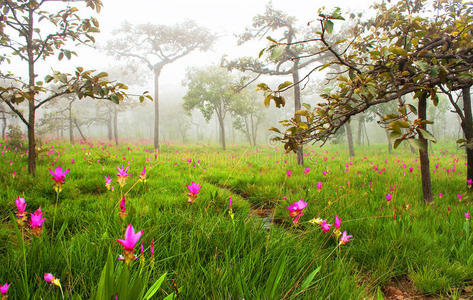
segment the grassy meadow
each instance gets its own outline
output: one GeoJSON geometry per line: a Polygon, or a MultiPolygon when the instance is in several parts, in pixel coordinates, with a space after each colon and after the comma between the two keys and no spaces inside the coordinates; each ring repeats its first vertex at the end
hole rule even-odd
{"type": "Polygon", "coordinates": [[[429,206],[423,202],[418,157],[407,149],[400,149],[389,155],[385,145],[358,148],[356,157],[350,161],[345,146],[306,147],[305,167],[297,166],[294,155],[284,154],[280,148],[261,147],[255,148],[233,147],[223,152],[218,147],[165,144],[157,155],[149,144],[124,144],[117,147],[100,142],[71,144],[52,141],[44,145],[39,157],[36,177],[27,176],[25,151],[1,143],[0,166],[0,285],[9,282],[8,299],[111,299],[103,290],[108,281],[122,287],[112,293],[120,299],[136,299],[164,274],[164,279],[152,299],[230,299],[390,299],[393,290],[421,298],[426,296],[456,299],[467,296],[473,276],[473,250],[470,220],[465,217],[472,199],[465,184],[465,153],[451,145],[436,145],[430,157],[435,202],[429,206]],[[25,197],[28,214],[41,207],[45,219],[42,235],[33,236],[27,225],[19,229],[15,220],[17,197],[25,197]],[[116,239],[122,239],[128,223],[136,230],[144,230],[142,237],[144,256],[136,245],[137,260],[128,265],[115,259],[124,251],[116,239]],[[353,236],[353,240],[341,245],[333,232],[334,226],[324,233],[315,218],[320,218],[333,225],[337,215],[341,220],[340,231],[353,236]],[[58,165],[70,170],[58,198],[48,168],[54,170],[58,165]],[[297,227],[293,223],[286,206],[302,199],[307,203],[297,227]],[[194,203],[188,203],[187,186],[192,182],[201,183],[201,189],[194,203]],[[129,167],[126,185],[121,189],[117,183],[117,167],[129,167]],[[60,279],[62,290],[43,281],[43,273],[51,273],[60,279]],[[126,216],[120,216],[120,199],[126,194],[126,216]],[[105,176],[112,178],[113,192],[105,187],[105,176]],[[146,165],[146,180],[140,180],[140,174],[146,165]],[[399,281],[409,285],[409,291],[398,286],[399,281]],[[155,245],[152,257],[150,244],[152,239],[155,245]],[[142,276],[148,280],[135,285],[142,276]],[[131,283],[127,291],[124,282],[131,283]],[[228,205],[231,196],[232,212],[228,205]]]}

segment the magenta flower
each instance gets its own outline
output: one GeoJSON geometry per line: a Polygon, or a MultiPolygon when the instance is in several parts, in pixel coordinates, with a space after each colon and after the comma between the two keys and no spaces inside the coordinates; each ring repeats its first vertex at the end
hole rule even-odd
{"type": "Polygon", "coordinates": [[[319,181],[317,184],[317,190],[320,191],[321,191],[322,187],[322,182],[319,181]]]}
{"type": "Polygon", "coordinates": [[[54,173],[50,168],[49,171],[52,176],[51,179],[53,179],[56,183],[57,184],[64,184],[66,174],[71,170],[69,169],[63,171],[62,167],[58,166],[55,170],[54,173]]]}
{"type": "Polygon", "coordinates": [[[386,195],[386,198],[388,202],[390,202],[392,198],[391,194],[387,194],[389,195],[386,195]]]}
{"type": "Polygon", "coordinates": [[[140,174],[140,180],[145,181],[146,179],[146,165],[140,174]]]}
{"type": "Polygon", "coordinates": [[[335,217],[334,228],[339,229],[341,225],[341,219],[337,216],[335,217]]]}
{"type": "Polygon", "coordinates": [[[112,179],[106,176],[104,176],[105,178],[105,186],[107,189],[108,190],[112,189],[111,188],[112,179]]]}
{"type": "Polygon", "coordinates": [[[120,209],[119,216],[123,219],[125,218],[127,214],[126,210],[125,201],[125,194],[124,196],[123,194],[122,199],[120,203],[120,209]]]}
{"type": "Polygon", "coordinates": [[[442,198],[443,196],[443,195],[440,191],[439,193],[439,198],[442,198]]]}
{"type": "Polygon", "coordinates": [[[139,231],[140,232],[135,233],[133,226],[131,225],[132,224],[128,225],[126,230],[125,232],[124,239],[117,239],[117,240],[123,247],[125,251],[133,252],[136,244],[142,235],[143,234],[143,230],[139,231]]]}
{"type": "Polygon", "coordinates": [[[0,293],[2,296],[2,300],[5,296],[6,299],[6,295],[8,291],[10,285],[7,283],[6,283],[2,286],[0,286],[0,293]]]}
{"type": "Polygon", "coordinates": [[[43,228],[43,224],[45,220],[45,218],[42,218],[43,214],[40,207],[32,214],[30,214],[31,216],[31,222],[30,222],[32,230],[34,235],[37,236],[41,235],[43,228]]]}
{"type": "Polygon", "coordinates": [[[470,216],[469,211],[468,211],[464,213],[465,219],[468,220],[470,219],[470,216]]]}
{"type": "Polygon", "coordinates": [[[44,275],[44,279],[48,284],[55,285],[61,288],[60,279],[54,277],[53,274],[49,273],[45,273],[44,275]]]}
{"type": "Polygon", "coordinates": [[[347,235],[347,233],[345,230],[340,238],[340,240],[339,245],[343,245],[347,243],[348,242],[353,240],[352,235],[347,235]]]}
{"type": "Polygon", "coordinates": [[[460,202],[462,199],[462,194],[457,194],[457,197],[460,202]]]}
{"type": "Polygon", "coordinates": [[[24,214],[27,205],[24,198],[20,197],[19,196],[16,200],[15,198],[16,207],[17,205],[18,214],[24,214]]]}
{"type": "Polygon", "coordinates": [[[325,176],[327,175],[327,171],[323,171],[322,173],[324,177],[325,176]]]}
{"type": "Polygon", "coordinates": [[[118,167],[117,166],[118,173],[116,174],[118,178],[117,180],[120,187],[123,187],[126,183],[126,178],[131,175],[127,173],[129,167],[123,168],[123,165],[122,168],[118,167]]]}
{"type": "Polygon", "coordinates": [[[287,177],[291,177],[292,173],[292,171],[291,170],[287,170],[286,173],[287,177]]]}
{"type": "Polygon", "coordinates": [[[200,193],[201,185],[200,183],[191,182],[191,184],[189,185],[187,185],[188,191],[189,189],[188,198],[188,202],[190,203],[194,203],[195,199],[196,199],[198,194],[200,193]]]}
{"type": "Polygon", "coordinates": [[[326,220],[322,220],[319,224],[320,225],[323,232],[324,233],[325,233],[331,229],[329,228],[333,225],[327,223],[326,220]]]}
{"type": "Polygon", "coordinates": [[[305,168],[304,171],[305,176],[306,175],[310,172],[310,168],[305,168]]]}
{"type": "Polygon", "coordinates": [[[153,238],[150,244],[150,248],[151,256],[154,257],[154,251],[155,253],[154,244],[154,240],[153,238]]]}
{"type": "Polygon", "coordinates": [[[293,223],[297,228],[300,217],[304,215],[303,211],[307,205],[308,203],[303,201],[303,199],[300,199],[300,200],[296,202],[293,204],[289,203],[289,206],[286,207],[287,210],[289,210],[289,214],[292,219],[293,217],[293,223]]]}

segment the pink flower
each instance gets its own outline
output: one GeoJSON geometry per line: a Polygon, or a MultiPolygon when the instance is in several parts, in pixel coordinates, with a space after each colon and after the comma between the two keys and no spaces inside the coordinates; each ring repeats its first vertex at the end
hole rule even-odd
{"type": "Polygon", "coordinates": [[[411,166],[409,169],[410,174],[411,173],[413,172],[413,168],[411,166]]]}
{"type": "Polygon", "coordinates": [[[348,242],[353,240],[352,235],[347,235],[347,233],[345,230],[340,238],[339,246],[340,245],[342,245],[347,243],[348,242]]]}
{"type": "Polygon", "coordinates": [[[140,174],[140,179],[143,181],[147,180],[146,179],[146,165],[140,174]]]}
{"type": "Polygon", "coordinates": [[[305,168],[304,171],[305,176],[306,175],[310,172],[310,168],[305,168]]]}
{"type": "Polygon", "coordinates": [[[457,194],[457,198],[459,199],[460,202],[462,199],[462,194],[457,194]]]}
{"type": "Polygon", "coordinates": [[[473,183],[473,180],[472,179],[468,179],[467,182],[468,187],[472,188],[471,187],[473,183]]]}
{"type": "Polygon", "coordinates": [[[331,229],[329,228],[333,225],[327,223],[326,220],[322,220],[319,225],[320,225],[323,232],[324,233],[325,233],[331,229]]]}
{"type": "Polygon", "coordinates": [[[395,185],[391,185],[393,186],[390,186],[390,191],[394,191],[395,187],[395,185]]]}
{"type": "Polygon", "coordinates": [[[2,286],[0,286],[0,293],[2,296],[2,300],[3,298],[7,293],[10,285],[7,283],[6,283],[2,286]]]}
{"type": "Polygon", "coordinates": [[[189,185],[187,185],[187,187],[190,193],[194,194],[195,195],[199,194],[200,193],[201,185],[200,183],[191,182],[191,184],[189,185]]]}
{"type": "Polygon", "coordinates": [[[122,168],[118,167],[117,168],[118,171],[117,176],[120,177],[127,177],[130,175],[127,172],[129,168],[130,167],[123,168],[123,165],[122,168]]]}
{"type": "Polygon", "coordinates": [[[143,242],[144,241],[140,240],[140,249],[141,255],[144,259],[144,249],[143,242]]]}
{"type": "Polygon", "coordinates": [[[45,273],[44,276],[44,280],[48,283],[52,285],[57,285],[55,286],[61,287],[60,280],[60,279],[54,277],[53,274],[49,273],[45,273]]]}
{"type": "Polygon", "coordinates": [[[341,220],[337,215],[335,218],[334,228],[339,229],[341,225],[341,220]]]}
{"type": "Polygon", "coordinates": [[[387,194],[389,195],[386,195],[386,198],[388,202],[390,202],[392,198],[391,194],[387,194]]]}
{"type": "Polygon", "coordinates": [[[19,196],[16,200],[15,198],[16,207],[17,205],[18,214],[24,214],[27,205],[24,198],[20,197],[19,196]]]}
{"type": "Polygon", "coordinates": [[[111,185],[112,179],[106,176],[104,176],[105,178],[106,183],[105,181],[105,188],[106,186],[107,190],[110,190],[111,189],[111,185]]]}
{"type": "Polygon", "coordinates": [[[33,229],[38,228],[42,228],[43,224],[43,223],[45,220],[45,218],[42,218],[43,214],[40,207],[32,214],[30,214],[31,216],[31,226],[33,229]]]}
{"type": "Polygon", "coordinates": [[[465,219],[468,220],[470,219],[470,215],[468,211],[464,213],[465,219]]]}
{"type": "Polygon", "coordinates": [[[55,170],[54,173],[50,168],[49,171],[52,176],[51,179],[53,179],[58,185],[63,184],[64,184],[66,174],[71,170],[69,169],[68,169],[63,172],[63,171],[62,167],[58,166],[55,170]]]}
{"type": "Polygon", "coordinates": [[[321,191],[322,187],[322,182],[319,181],[317,184],[317,190],[320,191],[321,191]]]}
{"type": "Polygon", "coordinates": [[[439,193],[439,198],[442,198],[443,196],[443,195],[440,191],[439,193]]]}
{"type": "Polygon", "coordinates": [[[292,173],[291,170],[287,170],[286,173],[287,177],[291,177],[292,173]]]}
{"type": "Polygon", "coordinates": [[[327,171],[323,171],[322,173],[324,177],[325,176],[327,175],[327,171]]]}
{"type": "Polygon", "coordinates": [[[144,231],[142,230],[136,233],[135,232],[133,227],[130,223],[130,225],[128,225],[126,230],[125,232],[124,239],[117,239],[117,240],[123,247],[125,251],[133,252],[136,244],[142,235],[144,231]]]}
{"type": "Polygon", "coordinates": [[[153,239],[150,244],[150,248],[151,256],[154,257],[154,250],[155,252],[154,245],[154,239],[153,239]]]}
{"type": "Polygon", "coordinates": [[[289,210],[289,214],[292,219],[293,217],[293,222],[294,226],[297,226],[299,221],[300,217],[304,215],[303,210],[307,205],[308,203],[303,201],[303,199],[300,199],[300,200],[296,202],[293,204],[289,203],[289,206],[286,207],[287,210],[289,210]]]}

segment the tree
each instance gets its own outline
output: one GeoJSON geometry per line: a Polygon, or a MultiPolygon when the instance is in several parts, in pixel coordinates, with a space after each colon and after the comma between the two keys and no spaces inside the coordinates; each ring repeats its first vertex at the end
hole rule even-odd
{"type": "MultiPolygon", "coordinates": [[[[227,68],[231,69],[235,68],[241,71],[250,71],[260,75],[283,76],[292,75],[294,96],[294,107],[296,112],[301,109],[301,90],[299,85],[300,79],[300,70],[323,58],[316,54],[305,56],[305,49],[294,43],[299,35],[295,23],[295,18],[287,15],[267,4],[265,13],[256,15],[253,19],[253,23],[251,28],[247,28],[245,33],[241,35],[239,43],[243,43],[250,40],[265,37],[267,33],[278,33],[280,37],[274,38],[268,38],[278,46],[274,47],[271,56],[265,61],[249,57],[245,57],[232,61],[224,61],[223,63],[227,68]]],[[[296,151],[298,164],[303,166],[303,150],[300,144],[296,151]]],[[[274,99],[278,107],[286,104],[277,94],[274,99]]],[[[296,115],[296,118],[300,119],[300,115],[296,115]]]]}
{"type": "MultiPolygon", "coordinates": [[[[111,100],[117,103],[125,98],[127,86],[121,83],[113,83],[107,80],[107,74],[103,72],[99,73],[78,67],[73,74],[64,73],[56,71],[44,78],[46,83],[55,82],[55,89],[50,89],[41,81],[37,81],[36,66],[51,56],[58,55],[59,60],[65,58],[70,59],[76,52],[66,49],[69,42],[92,44],[95,40],[92,35],[99,31],[97,20],[92,17],[83,19],[78,15],[79,8],[69,6],[70,2],[58,5],[57,1],[49,0],[38,1],[34,0],[5,0],[0,2],[0,9],[3,13],[0,19],[0,47],[2,51],[1,56],[9,59],[13,57],[27,64],[27,82],[23,81],[21,77],[4,71],[0,71],[0,77],[10,80],[15,84],[0,86],[0,101],[6,104],[20,119],[27,126],[28,136],[28,172],[34,175],[36,171],[36,162],[35,131],[36,111],[45,104],[63,95],[70,94],[75,94],[81,99],[87,97],[111,100]],[[24,102],[28,105],[28,116],[24,115],[17,106],[24,102]]],[[[85,0],[73,2],[81,2],[98,13],[103,5],[100,0],[85,0]]]]}
{"type": "Polygon", "coordinates": [[[167,65],[172,63],[196,50],[204,51],[208,50],[215,40],[215,36],[207,29],[199,26],[193,21],[188,21],[173,26],[149,24],[133,25],[126,23],[122,24],[121,28],[115,31],[117,38],[109,42],[107,48],[114,55],[119,58],[124,58],[131,62],[140,63],[144,63],[153,74],[154,78],[154,98],[155,104],[154,143],[155,149],[159,150],[159,78],[163,68],[167,65]]]}
{"type": "Polygon", "coordinates": [[[187,71],[183,84],[187,87],[187,92],[183,99],[184,103],[183,106],[185,110],[189,112],[194,109],[198,108],[208,122],[215,113],[220,129],[220,141],[224,150],[226,149],[225,132],[225,127],[224,123],[227,113],[231,110],[232,104],[236,94],[237,81],[231,73],[224,69],[214,66],[210,66],[205,68],[192,68],[187,71]]]}
{"type": "MultiPolygon", "coordinates": [[[[428,202],[433,201],[430,178],[428,150],[428,140],[435,141],[433,135],[427,131],[427,125],[433,123],[427,119],[427,106],[430,101],[435,107],[438,102],[438,89],[463,90],[467,104],[464,116],[464,129],[473,131],[470,121],[471,103],[468,105],[469,93],[465,91],[472,85],[472,36],[471,29],[473,22],[470,6],[459,1],[438,2],[433,5],[437,13],[433,16],[426,7],[427,1],[400,1],[388,7],[386,3],[375,5],[376,17],[361,24],[358,28],[359,36],[350,41],[339,41],[334,44],[329,43],[325,36],[333,31],[333,20],[340,19],[340,15],[336,10],[332,13],[319,12],[320,31],[317,36],[307,41],[321,44],[321,51],[332,53],[333,59],[327,66],[334,64],[344,68],[334,79],[339,89],[321,95],[325,100],[313,109],[309,107],[299,113],[307,118],[307,122],[301,122],[294,118],[281,122],[288,128],[280,139],[285,142],[286,149],[296,150],[298,145],[313,141],[325,141],[354,116],[365,111],[373,106],[393,101],[398,101],[398,108],[396,113],[384,116],[383,122],[387,123],[396,148],[402,141],[407,141],[419,150],[424,200],[428,202]],[[416,104],[406,104],[402,96],[413,94],[416,104]],[[334,45],[347,44],[343,52],[336,51],[334,45]],[[417,118],[409,118],[413,114],[417,118]]],[[[275,91],[266,88],[266,93],[278,94],[291,86],[286,86],[275,91]]]]}
{"type": "Polygon", "coordinates": [[[264,118],[263,106],[258,100],[257,95],[253,92],[247,90],[246,93],[243,93],[232,102],[230,110],[233,118],[233,126],[244,134],[248,141],[251,146],[256,146],[258,128],[260,124],[264,118]]]}

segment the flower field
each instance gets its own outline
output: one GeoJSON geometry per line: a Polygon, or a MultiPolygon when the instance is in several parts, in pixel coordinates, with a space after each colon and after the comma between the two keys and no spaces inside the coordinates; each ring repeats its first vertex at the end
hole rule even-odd
{"type": "Polygon", "coordinates": [[[128,144],[117,147],[98,142],[69,144],[51,141],[39,152],[37,176],[27,175],[25,150],[13,149],[2,143],[0,147],[0,205],[0,291],[3,299],[146,299],[398,299],[427,296],[453,298],[468,297],[473,276],[473,251],[469,203],[472,199],[465,182],[465,151],[452,145],[437,145],[430,155],[434,200],[432,205],[425,204],[422,197],[418,156],[403,148],[390,155],[383,146],[374,146],[360,150],[364,155],[350,159],[341,145],[306,149],[304,167],[297,166],[295,156],[270,147],[252,148],[234,147],[224,152],[208,146],[163,145],[158,155],[149,144],[128,144]]]}

